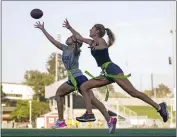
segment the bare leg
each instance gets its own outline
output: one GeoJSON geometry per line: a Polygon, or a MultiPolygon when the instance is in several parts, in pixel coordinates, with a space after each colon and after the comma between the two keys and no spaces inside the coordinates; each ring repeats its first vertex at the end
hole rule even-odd
{"type": "MultiPolygon", "coordinates": [[[[64,107],[63,109],[64,103],[64,96],[74,91],[74,88],[71,86],[65,83],[59,87],[56,94],[57,106],[58,110],[59,120],[63,120],[64,118],[63,113],[64,107]]],[[[108,122],[109,118],[109,115],[106,108],[105,107],[94,95],[92,91],[90,89],[90,92],[87,92],[88,96],[92,97],[91,98],[91,102],[93,106],[94,105],[103,115],[108,122]]]]}
{"type": "Polygon", "coordinates": [[[80,89],[83,96],[86,107],[87,113],[90,114],[88,113],[92,114],[91,98],[92,97],[89,97],[87,92],[91,89],[94,88],[96,88],[104,86],[110,84],[111,82],[107,80],[104,79],[100,80],[93,79],[89,80],[81,85],[80,89]]]}
{"type": "Polygon", "coordinates": [[[94,95],[92,91],[90,92],[91,96],[91,101],[92,105],[94,105],[102,114],[108,123],[110,117],[108,113],[106,108],[103,103],[98,100],[94,95]]]}
{"type": "MultiPolygon", "coordinates": [[[[92,99],[87,95],[88,91],[92,91],[89,89],[96,88],[107,85],[113,83],[109,81],[104,79],[100,80],[94,79],[90,79],[92,80],[89,80],[81,85],[80,89],[82,94],[83,94],[83,97],[85,102],[87,113],[80,117],[78,117],[75,119],[81,122],[95,121],[95,117],[93,113],[92,114],[92,109],[91,102],[94,102],[93,97],[92,99]]],[[[109,117],[109,115],[105,107],[101,102],[97,102],[95,106],[97,107],[104,116],[108,124],[109,129],[109,133],[114,133],[116,128],[117,119],[115,118],[113,118],[109,117]]],[[[97,100],[96,98],[95,101],[97,100]]]]}
{"type": "Polygon", "coordinates": [[[74,91],[74,88],[66,83],[65,83],[61,85],[58,89],[56,93],[57,106],[58,112],[59,120],[63,120],[64,118],[63,114],[64,108],[63,109],[64,105],[64,96],[74,91]]]}
{"type": "MultiPolygon", "coordinates": [[[[160,106],[145,94],[141,92],[140,92],[134,88],[130,81],[127,79],[123,79],[119,78],[121,79],[114,79],[117,84],[130,95],[133,97],[138,98],[152,106],[157,110],[161,109],[160,108],[160,106]]],[[[117,75],[121,75],[121,76],[125,74],[121,73],[117,75]]]]}

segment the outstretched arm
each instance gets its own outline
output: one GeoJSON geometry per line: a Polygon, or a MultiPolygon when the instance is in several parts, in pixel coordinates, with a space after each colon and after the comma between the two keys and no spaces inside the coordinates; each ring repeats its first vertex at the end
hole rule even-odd
{"type": "Polygon", "coordinates": [[[51,43],[61,50],[63,50],[63,44],[62,44],[58,41],[53,38],[45,29],[44,26],[44,22],[41,24],[40,22],[36,22],[36,24],[34,24],[35,29],[36,28],[39,28],[44,34],[51,43]]]}
{"type": "Polygon", "coordinates": [[[73,35],[75,35],[76,39],[87,44],[91,45],[93,41],[92,39],[84,38],[75,30],[71,27],[67,19],[66,19],[63,24],[63,28],[64,27],[70,30],[73,35]]]}

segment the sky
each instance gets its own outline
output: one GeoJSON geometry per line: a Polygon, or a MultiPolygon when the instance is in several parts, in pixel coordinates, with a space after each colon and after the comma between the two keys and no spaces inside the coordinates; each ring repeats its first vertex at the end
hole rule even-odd
{"type": "MultiPolygon", "coordinates": [[[[141,1],[143,2],[135,1],[116,1],[72,1],[73,2],[65,1],[4,1],[2,3],[2,82],[13,82],[18,83],[24,81],[24,74],[26,70],[38,70],[44,72],[46,71],[46,63],[49,56],[52,52],[61,52],[50,43],[39,29],[34,28],[33,24],[37,21],[44,21],[46,30],[55,38],[60,34],[62,43],[65,43],[65,40],[72,34],[67,30],[61,26],[66,17],[73,28],[74,28],[84,36],[89,38],[89,31],[95,23],[100,23],[112,30],[116,37],[116,42],[109,50],[110,56],[113,62],[120,66],[124,70],[125,74],[131,73],[130,81],[132,82],[134,86],[140,90],[151,88],[151,73],[153,73],[154,81],[154,87],[161,83],[165,84],[171,88],[173,87],[173,74],[172,67],[168,63],[168,57],[172,55],[172,35],[169,33],[172,28],[172,2],[164,1],[155,2],[153,1],[141,1]],[[33,8],[38,8],[42,10],[44,14],[42,18],[38,20],[36,20],[30,17],[30,13],[33,8]]],[[[82,48],[81,56],[79,61],[80,67],[83,71],[87,70],[95,76],[99,74],[101,69],[97,67],[97,65],[94,59],[91,55],[90,51],[87,47],[88,45],[84,44],[82,48]]],[[[117,90],[120,87],[116,86],[117,90]]]]}

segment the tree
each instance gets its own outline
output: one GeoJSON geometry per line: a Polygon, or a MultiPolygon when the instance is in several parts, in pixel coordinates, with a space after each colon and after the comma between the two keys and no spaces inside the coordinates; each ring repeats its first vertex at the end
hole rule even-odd
{"type": "Polygon", "coordinates": [[[145,90],[144,93],[150,97],[154,96],[153,95],[153,94],[152,90],[145,90]]]}
{"type": "MultiPolygon", "coordinates": [[[[157,98],[160,98],[167,97],[172,93],[169,88],[165,85],[163,84],[159,84],[158,87],[153,89],[157,98]]],[[[152,95],[153,97],[153,93],[152,90],[145,90],[144,93],[151,97],[152,95]]]]}
{"type": "Polygon", "coordinates": [[[45,114],[49,112],[50,112],[49,104],[46,102],[38,102],[34,100],[33,99],[32,106],[32,121],[34,126],[36,122],[35,122],[38,116],[39,117],[41,115],[45,114]]]}
{"type": "Polygon", "coordinates": [[[11,118],[16,121],[19,122],[23,122],[28,120],[29,116],[29,106],[27,101],[25,101],[19,100],[21,101],[17,101],[16,109],[15,110],[11,112],[11,118]]]}
{"type": "MultiPolygon", "coordinates": [[[[28,121],[29,119],[29,104],[27,100],[23,101],[25,100],[19,100],[18,99],[16,108],[13,112],[12,110],[11,116],[13,120],[20,122],[28,121]]],[[[44,114],[50,111],[49,106],[49,104],[45,102],[40,102],[33,100],[32,103],[32,121],[35,122],[36,118],[43,114],[44,114]]]]}
{"type": "MultiPolygon", "coordinates": [[[[49,58],[47,62],[47,65],[46,65],[48,73],[54,76],[57,74],[55,74],[56,70],[55,68],[56,64],[56,60],[55,56],[56,58],[56,53],[52,53],[49,58]]],[[[66,70],[62,61],[62,57],[61,54],[58,54],[58,80],[60,80],[66,78],[67,76],[66,70]]]]}
{"type": "Polygon", "coordinates": [[[44,72],[40,72],[36,70],[29,70],[31,71],[26,71],[25,75],[24,76],[24,80],[25,78],[24,84],[28,85],[28,86],[32,87],[36,94],[37,98],[37,100],[44,100],[45,88],[45,86],[47,86],[53,83],[54,81],[54,76],[50,74],[44,72]]]}
{"type": "MultiPolygon", "coordinates": [[[[100,93],[106,93],[107,89],[106,90],[106,86],[98,88],[97,88],[100,93]]],[[[113,85],[112,84],[108,84],[110,85],[107,85],[108,90],[111,92],[115,92],[114,89],[113,85]]]]}
{"type": "Polygon", "coordinates": [[[159,87],[155,89],[156,95],[156,96],[160,98],[161,97],[167,97],[172,93],[169,88],[169,87],[163,84],[159,84],[158,86],[159,87]]]}
{"type": "MultiPolygon", "coordinates": [[[[55,60],[56,54],[54,53],[53,52],[50,56],[48,61],[47,62],[47,69],[48,73],[41,72],[36,70],[30,70],[25,72],[24,79],[25,79],[24,84],[25,84],[32,87],[36,94],[35,94],[34,98],[37,98],[37,100],[45,100],[44,97],[45,90],[45,86],[47,86],[51,84],[55,81],[55,60]]],[[[66,70],[63,63],[61,59],[61,54],[58,54],[58,80],[65,78],[67,76],[66,71],[66,70]]]]}

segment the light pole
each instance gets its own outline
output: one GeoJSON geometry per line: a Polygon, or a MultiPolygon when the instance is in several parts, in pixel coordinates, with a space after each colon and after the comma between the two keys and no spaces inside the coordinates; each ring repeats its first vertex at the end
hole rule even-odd
{"type": "Polygon", "coordinates": [[[2,112],[1,117],[1,125],[2,123],[1,128],[3,128],[3,108],[5,105],[6,104],[1,104],[1,114],[2,112]]]}
{"type": "Polygon", "coordinates": [[[30,115],[29,120],[30,124],[29,125],[31,129],[32,125],[32,100],[30,98],[29,103],[29,117],[30,115]]]}

